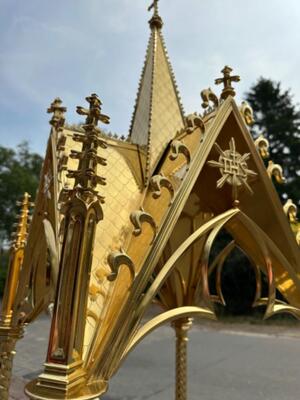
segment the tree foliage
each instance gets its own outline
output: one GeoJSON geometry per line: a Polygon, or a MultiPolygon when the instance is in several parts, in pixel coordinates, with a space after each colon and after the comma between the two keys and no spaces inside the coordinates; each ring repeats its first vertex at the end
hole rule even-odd
{"type": "Polygon", "coordinates": [[[262,132],[269,141],[271,159],[282,166],[287,180],[285,185],[277,185],[276,187],[280,195],[286,198],[291,198],[300,205],[300,112],[297,106],[293,103],[293,99],[290,90],[282,90],[281,83],[266,79],[261,77],[250,89],[246,95],[247,100],[253,108],[255,119],[255,123],[253,127],[253,134],[256,135],[262,132]]]}
{"type": "Polygon", "coordinates": [[[43,159],[40,155],[31,152],[26,141],[17,146],[16,150],[6,147],[0,146],[0,213],[1,217],[0,222],[0,241],[1,247],[8,240],[13,229],[13,226],[17,212],[16,202],[22,198],[24,192],[28,192],[32,196],[33,200],[38,186],[40,172],[43,159]]]}

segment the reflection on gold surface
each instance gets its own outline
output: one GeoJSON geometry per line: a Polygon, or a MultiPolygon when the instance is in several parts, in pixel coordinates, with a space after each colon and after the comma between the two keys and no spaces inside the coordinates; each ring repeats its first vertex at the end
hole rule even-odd
{"type": "MultiPolygon", "coordinates": [[[[98,397],[107,390],[108,383],[130,351],[148,334],[165,322],[172,323],[176,333],[176,400],[185,400],[187,396],[186,356],[188,331],[194,317],[216,319],[214,301],[224,302],[220,278],[223,264],[234,247],[238,246],[249,258],[255,270],[256,286],[255,306],[266,305],[265,318],[280,312],[289,312],[299,317],[300,297],[300,251],[290,227],[299,235],[299,226],[292,206],[286,207],[287,220],[269,175],[279,178],[278,167],[266,170],[259,153],[266,153],[266,143],[261,140],[255,144],[247,127],[251,113],[244,103],[242,114],[234,100],[233,82],[239,81],[239,76],[231,76],[231,68],[225,66],[217,82],[224,85],[220,100],[211,89],[201,92],[205,114],[194,113],[184,118],[170,64],[168,60],[161,31],[163,23],[158,13],[158,0],[149,8],[155,11],[150,21],[151,35],[128,141],[106,136],[97,126],[99,121],[107,123],[109,118],[102,113],[102,103],[96,94],[87,97],[88,108],[78,107],[77,112],[87,118],[82,126],[73,128],[65,124],[65,110],[60,99],[55,99],[48,111],[52,114],[50,135],[32,222],[30,228],[26,247],[21,247],[20,258],[15,251],[11,263],[12,269],[7,280],[0,331],[0,355],[2,364],[10,373],[10,367],[2,359],[10,361],[16,340],[22,335],[22,327],[50,306],[53,312],[49,344],[43,373],[25,387],[29,399],[88,399],[98,397]],[[234,240],[212,260],[211,249],[221,230],[228,231],[234,240]],[[153,301],[159,302],[164,312],[143,324],[143,317],[153,301]],[[208,283],[209,273],[217,269],[217,296],[211,296],[208,283]],[[264,273],[268,283],[268,298],[261,297],[261,280],[264,273]],[[276,301],[276,287],[281,291],[288,303],[276,301]],[[248,179],[255,176],[249,187],[248,179]]],[[[9,374],[2,374],[3,399],[8,396],[9,374]]]]}

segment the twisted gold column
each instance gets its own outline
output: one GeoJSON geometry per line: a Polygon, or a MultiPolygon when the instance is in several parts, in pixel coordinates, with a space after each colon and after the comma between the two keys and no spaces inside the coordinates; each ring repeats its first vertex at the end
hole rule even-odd
{"type": "Polygon", "coordinates": [[[176,321],[173,325],[176,335],[176,391],[175,400],[187,400],[187,353],[188,331],[192,325],[192,318],[184,318],[176,321]]]}

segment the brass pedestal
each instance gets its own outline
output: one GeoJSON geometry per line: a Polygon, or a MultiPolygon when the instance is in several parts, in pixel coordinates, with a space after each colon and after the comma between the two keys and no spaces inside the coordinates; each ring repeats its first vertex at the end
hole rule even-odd
{"type": "Polygon", "coordinates": [[[108,388],[108,383],[105,381],[100,382],[89,385],[78,390],[77,392],[71,393],[54,392],[53,389],[48,389],[39,385],[39,381],[38,379],[27,384],[25,388],[25,394],[32,400],[96,400],[100,399],[100,396],[106,392],[108,388]]]}

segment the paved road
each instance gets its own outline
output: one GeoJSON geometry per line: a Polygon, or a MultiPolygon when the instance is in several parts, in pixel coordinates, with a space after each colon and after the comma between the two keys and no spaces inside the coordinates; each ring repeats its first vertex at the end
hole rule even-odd
{"type": "MultiPolygon", "coordinates": [[[[293,337],[289,332],[280,334],[280,336],[256,333],[237,332],[195,327],[190,334],[189,369],[189,400],[270,400],[297,400],[300,390],[299,370],[300,366],[300,337],[293,337]]],[[[103,396],[103,400],[165,400],[174,398],[174,351],[173,332],[170,328],[164,327],[147,338],[129,357],[118,373],[111,381],[108,394],[103,396]]],[[[18,353],[15,359],[14,370],[15,381],[11,391],[12,399],[20,400],[24,398],[20,393],[21,380],[27,380],[36,375],[43,361],[46,349],[49,321],[44,318],[29,328],[26,338],[21,341],[18,347],[18,353]]]]}

